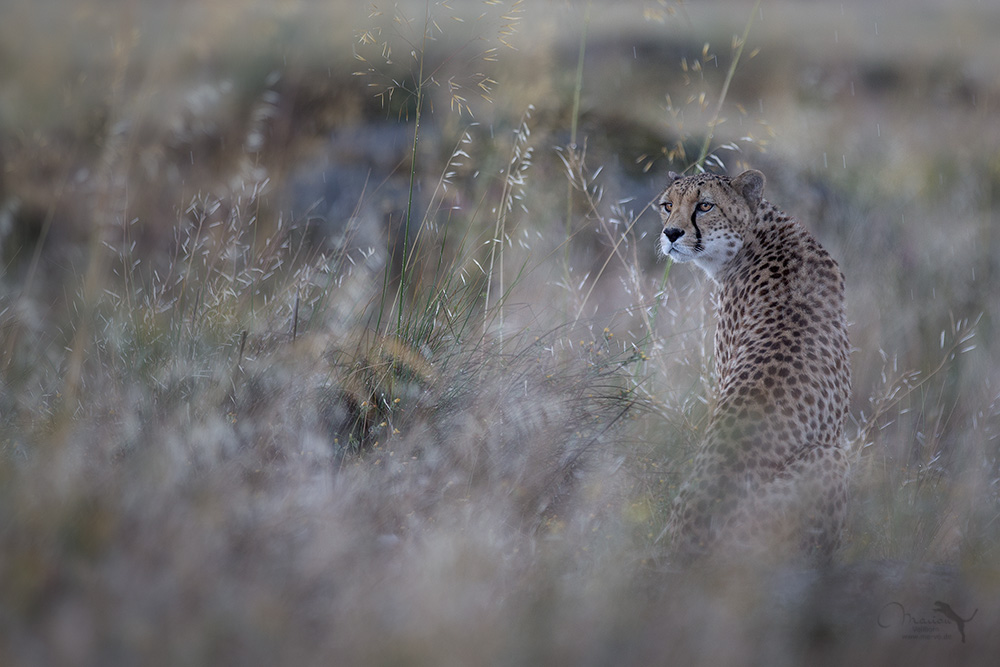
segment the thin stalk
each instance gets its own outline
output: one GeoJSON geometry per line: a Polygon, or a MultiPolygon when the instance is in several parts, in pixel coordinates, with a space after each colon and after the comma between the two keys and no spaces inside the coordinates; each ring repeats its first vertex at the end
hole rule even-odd
{"type": "Polygon", "coordinates": [[[577,142],[579,112],[583,78],[584,61],[586,49],[586,43],[588,34],[590,17],[590,4],[589,1],[585,9],[584,19],[584,23],[581,36],[575,82],[574,98],[571,121],[571,143],[575,146],[577,142]]]}
{"type": "MultiPolygon", "coordinates": [[[[513,192],[518,174],[527,163],[529,152],[519,153],[519,145],[522,141],[526,144],[528,134],[526,129],[531,107],[521,119],[521,127],[512,149],[512,155],[506,169],[503,189],[500,196],[500,201],[493,236],[490,240],[491,246],[487,274],[487,279],[484,303],[484,312],[488,313],[493,292],[494,268],[497,268],[499,286],[497,290],[501,295],[504,293],[504,243],[507,238],[507,215],[511,212],[513,192]]],[[[499,341],[502,347],[504,315],[503,310],[504,300],[502,295],[495,304],[498,309],[499,329],[499,341]]],[[[484,319],[484,336],[489,326],[492,318],[484,319]]]]}
{"type": "Polygon", "coordinates": [[[653,329],[657,318],[658,308],[661,299],[659,297],[665,290],[671,269],[674,262],[673,259],[668,257],[666,261],[666,264],[659,288],[656,294],[652,312],[647,322],[647,326],[650,338],[651,340],[653,333],[653,329]]]}
{"type": "Polygon", "coordinates": [[[708,132],[705,137],[695,166],[702,166],[709,153],[711,142],[714,137],[714,131],[718,123],[722,108],[728,93],[729,88],[739,62],[746,43],[755,17],[759,10],[761,0],[757,0],[747,22],[743,35],[739,41],[732,61],[728,70],[711,120],[708,125],[708,132]]]}
{"type": "MultiPolygon", "coordinates": [[[[573,103],[571,119],[571,149],[575,151],[577,146],[580,102],[583,82],[583,71],[590,17],[590,3],[588,2],[584,15],[584,23],[581,35],[575,82],[573,103]]],[[[570,234],[572,225],[573,207],[573,183],[567,182],[566,213],[565,224],[567,238],[570,234]]],[[[564,248],[564,268],[567,275],[567,283],[568,285],[569,243],[564,248]]]]}
{"type": "Polygon", "coordinates": [[[409,272],[407,268],[409,236],[412,213],[415,184],[418,146],[423,93],[424,52],[426,44],[427,29],[425,25],[424,36],[424,43],[421,49],[419,63],[419,72],[417,80],[417,95],[414,130],[411,154],[411,165],[407,209],[404,224],[404,240],[402,252],[402,267],[397,322],[397,331],[401,330],[404,306],[404,297],[407,289],[409,272]]]}
{"type": "MultiPolygon", "coordinates": [[[[425,6],[425,18],[421,46],[419,50],[419,65],[418,74],[415,80],[417,97],[416,101],[414,130],[411,151],[411,159],[407,206],[403,226],[403,232],[404,236],[402,253],[400,282],[397,290],[398,306],[396,332],[401,333],[404,307],[404,298],[409,282],[408,260],[410,228],[413,210],[413,201],[416,182],[416,173],[424,83],[424,71],[427,34],[431,24],[430,13],[430,2],[425,6]]],[[[383,280],[383,287],[376,329],[380,328],[386,297],[389,267],[387,264],[386,273],[383,280]]]]}
{"type": "MultiPolygon", "coordinates": [[[[503,243],[506,232],[505,226],[507,211],[507,201],[510,189],[511,170],[515,168],[513,160],[509,165],[501,197],[501,201],[491,244],[484,304],[484,315],[489,312],[493,284],[494,266],[498,262],[499,280],[499,290],[502,294],[504,281],[503,268],[503,243]],[[497,245],[499,245],[499,261],[497,257],[497,245]]],[[[496,304],[500,310],[499,315],[499,334],[501,346],[503,338],[503,320],[502,303],[499,299],[496,304]]],[[[484,336],[490,323],[490,318],[484,318],[484,336]]]]}
{"type": "Polygon", "coordinates": [[[393,256],[392,239],[387,237],[386,242],[386,256],[383,274],[383,287],[381,294],[377,320],[375,330],[380,332],[382,317],[385,310],[385,305],[390,273],[392,268],[393,256]]]}

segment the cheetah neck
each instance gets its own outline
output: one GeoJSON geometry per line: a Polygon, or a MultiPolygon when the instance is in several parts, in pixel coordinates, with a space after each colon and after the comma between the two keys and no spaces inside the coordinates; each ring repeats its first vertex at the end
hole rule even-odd
{"type": "Polygon", "coordinates": [[[752,221],[742,229],[743,244],[736,255],[713,276],[720,287],[738,282],[746,284],[749,274],[762,270],[766,267],[765,258],[779,258],[785,256],[788,252],[786,245],[789,240],[795,241],[799,235],[800,229],[793,219],[768,201],[762,200],[752,221]]]}

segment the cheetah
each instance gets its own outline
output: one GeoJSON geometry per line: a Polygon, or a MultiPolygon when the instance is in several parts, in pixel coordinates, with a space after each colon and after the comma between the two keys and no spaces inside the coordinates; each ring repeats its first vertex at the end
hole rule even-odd
{"type": "Polygon", "coordinates": [[[717,392],[705,431],[688,477],[682,482],[661,537],[669,536],[673,554],[679,562],[752,553],[827,562],[839,544],[847,506],[849,463],[843,432],[850,394],[849,346],[845,310],[845,280],[836,262],[796,220],[762,198],[765,179],[760,171],[748,170],[733,178],[709,173],[685,177],[670,173],[670,183],[658,200],[663,227],[659,250],[677,262],[694,262],[717,283],[715,350],[717,392]]]}

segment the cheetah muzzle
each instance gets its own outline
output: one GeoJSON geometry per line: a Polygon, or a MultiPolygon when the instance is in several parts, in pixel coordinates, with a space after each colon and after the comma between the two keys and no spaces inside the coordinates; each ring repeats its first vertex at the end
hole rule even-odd
{"type": "Polygon", "coordinates": [[[749,170],[734,178],[707,174],[684,177],[670,174],[671,182],[658,201],[663,224],[660,251],[677,262],[694,262],[718,283],[715,359],[718,388],[708,425],[690,471],[676,496],[665,531],[677,560],[688,563],[697,558],[755,553],[827,561],[839,543],[846,512],[849,465],[843,432],[850,392],[849,348],[844,302],[845,282],[836,262],[798,222],[762,198],[765,179],[759,171],[749,170]]]}

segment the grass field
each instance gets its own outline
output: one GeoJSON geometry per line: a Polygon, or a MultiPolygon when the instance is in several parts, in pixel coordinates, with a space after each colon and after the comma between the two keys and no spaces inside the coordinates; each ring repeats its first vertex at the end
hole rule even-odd
{"type": "Polygon", "coordinates": [[[939,664],[993,664],[1000,645],[990,631],[1000,620],[1000,372],[996,363],[1000,244],[994,207],[1000,186],[999,10],[988,3],[860,2],[374,2],[219,0],[200,2],[7,0],[0,25],[0,659],[3,665],[230,664],[939,664]],[[656,256],[659,219],[647,206],[672,170],[739,170],[749,165],[767,174],[766,197],[799,218],[837,258],[847,278],[854,387],[848,434],[854,459],[849,531],[832,569],[759,568],[682,572],[671,569],[654,539],[704,426],[713,387],[711,283],[691,266],[670,266],[656,256]]]}

